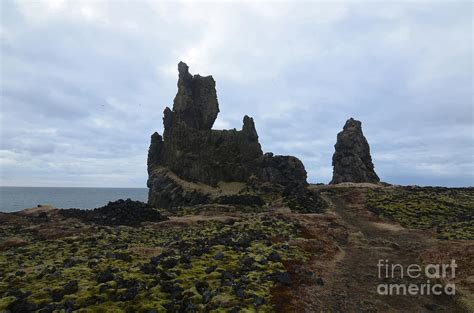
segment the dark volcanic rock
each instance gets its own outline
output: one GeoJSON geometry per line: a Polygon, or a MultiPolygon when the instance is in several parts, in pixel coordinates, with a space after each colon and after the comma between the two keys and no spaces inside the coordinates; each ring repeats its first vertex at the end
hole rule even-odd
{"type": "Polygon", "coordinates": [[[274,156],[273,153],[267,153],[262,157],[260,174],[259,178],[263,181],[281,185],[287,187],[287,186],[298,187],[307,187],[307,173],[302,162],[297,158],[293,156],[279,156],[281,155],[274,156]]]}
{"type": "Polygon", "coordinates": [[[361,122],[351,118],[347,120],[343,129],[337,136],[337,141],[335,147],[335,152],[333,156],[333,178],[330,184],[335,184],[345,182],[363,183],[361,182],[376,183],[380,182],[379,178],[375,172],[370,153],[370,149],[367,141],[363,134],[361,126],[361,122]]]}
{"type": "Polygon", "coordinates": [[[178,92],[174,100],[173,111],[176,119],[181,121],[191,128],[202,130],[210,130],[212,127],[219,111],[219,109],[215,87],[215,82],[212,76],[203,77],[199,75],[192,76],[188,70],[188,66],[181,61],[178,65],[179,78],[178,83],[178,92]]]}
{"type": "Polygon", "coordinates": [[[250,206],[261,206],[265,204],[265,203],[262,199],[262,198],[256,195],[248,194],[236,194],[234,195],[227,195],[221,196],[215,199],[213,202],[221,204],[239,205],[250,206]]]}
{"type": "MultiPolygon", "coordinates": [[[[242,130],[213,130],[212,127],[219,111],[214,79],[210,76],[190,75],[186,63],[180,62],[178,66],[179,75],[178,90],[172,108],[165,108],[163,121],[164,127],[163,138],[157,132],[152,135],[148,156],[148,175],[149,198],[148,202],[151,206],[168,208],[187,205],[212,203],[210,193],[196,186],[200,184],[217,187],[219,182],[240,182],[247,183],[252,179],[281,185],[286,188],[290,185],[295,187],[306,186],[306,172],[302,163],[297,158],[288,156],[274,156],[270,154],[263,155],[253,119],[247,116],[243,118],[242,130]]],[[[226,202],[230,198],[218,200],[226,202]]]]}
{"type": "Polygon", "coordinates": [[[75,209],[60,209],[59,213],[65,217],[72,218],[77,218],[86,222],[90,222],[103,225],[120,225],[137,226],[142,222],[149,221],[156,222],[168,219],[161,215],[159,211],[150,207],[144,202],[120,199],[114,202],[110,202],[105,206],[91,210],[75,209]]]}

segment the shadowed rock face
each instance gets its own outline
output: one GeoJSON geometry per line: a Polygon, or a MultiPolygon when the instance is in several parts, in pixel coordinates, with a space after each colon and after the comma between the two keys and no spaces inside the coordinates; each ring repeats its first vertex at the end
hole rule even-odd
{"type": "Polygon", "coordinates": [[[219,108],[217,98],[215,87],[215,82],[212,76],[203,77],[199,75],[192,76],[188,70],[188,66],[181,61],[178,65],[179,78],[178,83],[178,91],[174,100],[173,109],[174,117],[183,122],[189,127],[200,130],[207,130],[211,129],[219,112],[219,108]]]}
{"type": "Polygon", "coordinates": [[[210,201],[208,196],[201,196],[197,192],[188,190],[178,180],[209,185],[215,187],[221,182],[252,182],[256,181],[275,183],[284,187],[290,186],[306,186],[306,172],[302,163],[295,157],[283,156],[263,155],[253,119],[247,116],[243,117],[243,125],[241,130],[213,130],[212,127],[219,111],[214,79],[210,76],[191,75],[186,64],[181,61],[178,66],[179,77],[178,82],[178,91],[173,104],[173,110],[167,107],[164,111],[164,132],[162,138],[157,132],[152,135],[148,156],[148,171],[149,203],[158,207],[162,206],[169,207],[189,204],[206,203],[210,201]]]}
{"type": "Polygon", "coordinates": [[[332,159],[333,171],[333,178],[330,184],[335,184],[345,182],[351,182],[360,183],[364,182],[373,183],[378,183],[380,180],[375,172],[370,153],[370,149],[367,141],[363,134],[361,126],[361,122],[350,118],[346,122],[342,131],[337,136],[337,141],[335,147],[335,152],[332,159]]]}

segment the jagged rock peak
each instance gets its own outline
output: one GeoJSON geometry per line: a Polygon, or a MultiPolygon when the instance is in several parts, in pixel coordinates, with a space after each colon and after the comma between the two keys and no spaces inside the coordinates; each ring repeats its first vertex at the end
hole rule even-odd
{"type": "Polygon", "coordinates": [[[250,116],[245,115],[243,119],[243,123],[242,132],[248,136],[248,138],[253,140],[258,141],[258,136],[253,118],[249,117],[250,116]]]}
{"type": "Polygon", "coordinates": [[[350,128],[354,128],[358,131],[362,132],[361,122],[351,117],[346,122],[343,128],[343,130],[346,130],[350,128]]]}
{"type": "Polygon", "coordinates": [[[361,122],[350,117],[346,122],[341,132],[337,136],[337,141],[335,145],[335,152],[332,159],[333,171],[333,178],[330,184],[335,184],[345,182],[351,182],[360,183],[364,182],[373,183],[378,183],[380,180],[375,172],[371,157],[369,144],[363,134],[362,129],[361,122]]]}
{"type": "Polygon", "coordinates": [[[179,76],[178,83],[178,91],[175,97],[173,105],[173,112],[177,119],[186,123],[189,127],[201,130],[207,130],[211,129],[219,112],[219,108],[215,86],[215,82],[212,76],[208,76],[204,77],[199,75],[192,76],[189,72],[189,67],[183,62],[179,62],[178,67],[179,76]]]}
{"type": "MultiPolygon", "coordinates": [[[[192,79],[192,75],[189,72],[189,68],[187,64],[181,61],[178,63],[178,67],[179,79],[183,79],[187,80],[192,79]]],[[[179,88],[179,84],[178,82],[178,86],[179,88]]]]}

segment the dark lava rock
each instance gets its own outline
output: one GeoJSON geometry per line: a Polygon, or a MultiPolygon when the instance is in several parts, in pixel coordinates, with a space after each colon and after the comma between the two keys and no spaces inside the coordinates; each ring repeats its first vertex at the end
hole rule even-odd
{"type": "Polygon", "coordinates": [[[105,206],[91,210],[73,209],[63,209],[59,210],[59,213],[68,218],[77,218],[87,222],[90,222],[103,225],[119,225],[138,226],[142,222],[150,221],[155,222],[161,221],[167,219],[161,215],[159,211],[150,207],[145,203],[138,201],[134,201],[130,199],[125,200],[121,199],[114,202],[110,202],[105,206]]]}
{"type": "Polygon", "coordinates": [[[224,253],[222,252],[218,252],[214,257],[214,259],[218,260],[222,260],[224,257],[224,253]]]}
{"type": "Polygon", "coordinates": [[[268,255],[267,260],[274,262],[280,262],[282,260],[280,256],[277,252],[273,251],[268,255]]]}
{"type": "Polygon", "coordinates": [[[53,302],[57,302],[61,301],[64,296],[67,295],[72,294],[78,291],[78,282],[75,280],[71,280],[64,286],[62,290],[53,292],[51,293],[51,297],[53,301],[53,302]]]}
{"type": "Polygon", "coordinates": [[[285,201],[290,208],[295,211],[302,213],[322,213],[327,209],[328,205],[326,201],[322,198],[318,192],[310,190],[307,188],[297,188],[287,190],[283,193],[285,197],[285,201]]]}
{"type": "Polygon", "coordinates": [[[289,186],[296,187],[303,187],[307,186],[307,173],[303,164],[299,159],[293,156],[284,156],[278,155],[274,156],[273,153],[266,153],[261,159],[261,167],[259,177],[262,181],[280,185],[285,187],[289,186]]]}
{"type": "Polygon", "coordinates": [[[122,301],[128,301],[132,300],[137,296],[138,292],[139,291],[137,286],[135,286],[128,288],[125,292],[125,293],[119,296],[119,300],[122,301]]]}
{"type": "Polygon", "coordinates": [[[209,284],[205,281],[197,281],[195,284],[196,289],[201,295],[209,288],[209,284]]]}
{"type": "Polygon", "coordinates": [[[254,303],[255,307],[256,305],[257,307],[262,305],[266,303],[264,302],[266,302],[264,298],[256,296],[255,295],[254,303]]]}
{"type": "Polygon", "coordinates": [[[24,271],[20,270],[16,272],[15,275],[16,276],[22,277],[23,276],[26,274],[24,271]]]}
{"type": "Polygon", "coordinates": [[[345,182],[364,183],[362,182],[373,183],[378,183],[380,180],[374,170],[374,166],[371,158],[369,145],[362,131],[361,122],[351,118],[345,122],[343,130],[337,136],[337,141],[335,145],[335,152],[332,160],[333,168],[333,177],[330,184],[335,184],[345,182]]]}
{"type": "Polygon", "coordinates": [[[167,271],[165,271],[160,273],[160,279],[164,281],[168,281],[174,279],[175,277],[175,276],[167,271]]]}
{"type": "Polygon", "coordinates": [[[146,274],[156,274],[157,272],[156,265],[152,263],[145,263],[141,268],[142,272],[146,274]]]}
{"type": "Polygon", "coordinates": [[[11,313],[19,312],[17,313],[24,312],[32,312],[36,310],[37,308],[38,307],[34,304],[29,302],[25,299],[16,299],[15,301],[10,304],[7,308],[7,312],[13,312],[11,313]]]}
{"type": "Polygon", "coordinates": [[[260,196],[251,194],[236,194],[234,195],[227,195],[221,196],[215,199],[213,202],[220,204],[238,205],[251,206],[261,206],[265,204],[265,203],[260,196]]]}
{"type": "Polygon", "coordinates": [[[164,259],[161,263],[163,267],[163,268],[167,269],[175,267],[178,263],[178,260],[174,258],[166,258],[168,259],[164,259]]]}
{"type": "Polygon", "coordinates": [[[97,279],[96,279],[98,283],[107,283],[105,282],[111,281],[115,279],[115,276],[110,268],[98,274],[97,279]]]}
{"type": "Polygon", "coordinates": [[[237,297],[241,299],[245,299],[247,296],[247,295],[244,288],[243,288],[239,286],[235,286],[234,288],[234,292],[237,297]]]}
{"type": "Polygon", "coordinates": [[[104,284],[99,287],[99,292],[102,293],[106,291],[106,290],[111,288],[111,286],[107,284],[104,284]]]}
{"type": "Polygon", "coordinates": [[[206,304],[211,300],[212,296],[211,292],[206,290],[202,294],[202,303],[205,304],[206,304]]]}
{"type": "Polygon", "coordinates": [[[164,292],[168,293],[170,294],[172,299],[180,298],[181,297],[181,293],[185,290],[183,288],[176,284],[175,283],[166,281],[161,284],[161,291],[164,292]]]}
{"type": "Polygon", "coordinates": [[[288,273],[286,272],[278,272],[273,275],[273,279],[274,281],[287,286],[291,285],[291,279],[288,273]]]}
{"type": "Polygon", "coordinates": [[[219,111],[214,79],[210,76],[191,75],[186,64],[181,61],[178,65],[179,76],[177,93],[171,110],[168,106],[163,113],[164,132],[162,136],[157,133],[152,134],[147,161],[149,177],[147,183],[149,190],[148,204],[158,208],[169,208],[215,202],[224,204],[263,205],[262,199],[255,195],[238,194],[234,196],[225,196],[214,199],[196,183],[203,183],[215,187],[220,182],[241,182],[251,184],[255,181],[283,186],[306,186],[306,172],[302,163],[297,158],[289,156],[275,156],[271,153],[263,155],[254,122],[251,117],[244,116],[242,130],[213,130],[212,127],[219,111]]]}
{"type": "Polygon", "coordinates": [[[209,266],[211,267],[207,267],[205,270],[206,273],[209,274],[215,271],[217,267],[218,266],[209,266]]]}
{"type": "Polygon", "coordinates": [[[173,111],[176,119],[180,120],[190,127],[199,130],[207,130],[211,129],[217,116],[219,109],[215,87],[215,82],[212,76],[203,77],[199,75],[190,75],[188,66],[183,61],[178,64],[179,79],[178,82],[178,92],[174,100],[173,111]]]}
{"type": "Polygon", "coordinates": [[[66,259],[63,265],[64,268],[69,268],[74,266],[79,262],[75,259],[73,258],[69,258],[67,259],[66,259]]]}
{"type": "Polygon", "coordinates": [[[78,291],[78,284],[77,280],[70,280],[63,288],[63,294],[66,295],[72,294],[78,291]]]}

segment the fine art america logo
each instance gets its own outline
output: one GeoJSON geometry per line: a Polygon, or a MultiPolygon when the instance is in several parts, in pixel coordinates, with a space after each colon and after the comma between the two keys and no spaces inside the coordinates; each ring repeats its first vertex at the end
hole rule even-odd
{"type": "Polygon", "coordinates": [[[455,283],[440,284],[440,278],[448,282],[455,278],[457,265],[454,259],[449,263],[443,264],[428,264],[423,267],[417,264],[412,264],[405,266],[401,264],[391,263],[388,260],[380,259],[377,264],[378,272],[378,279],[386,281],[394,281],[397,283],[382,283],[377,286],[377,292],[381,295],[439,295],[443,294],[450,295],[455,295],[455,283]],[[403,282],[404,279],[416,279],[422,281],[422,283],[417,283],[403,282]]]}

